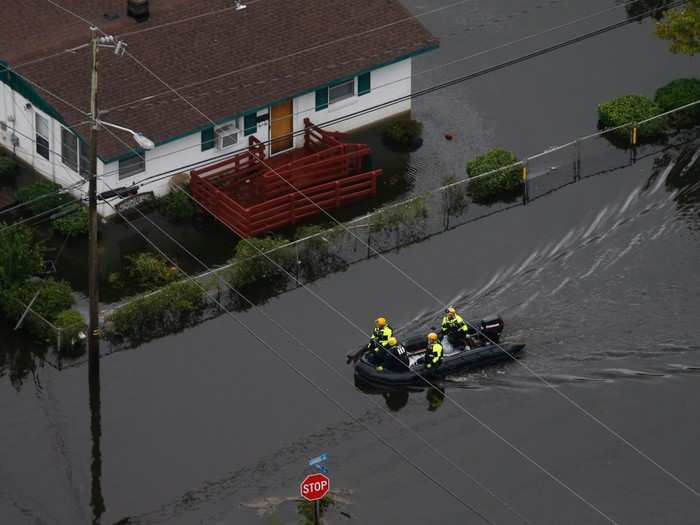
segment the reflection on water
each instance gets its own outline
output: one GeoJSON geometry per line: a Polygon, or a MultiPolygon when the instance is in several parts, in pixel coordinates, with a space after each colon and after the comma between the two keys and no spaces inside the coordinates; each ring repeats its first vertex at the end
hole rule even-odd
{"type": "Polygon", "coordinates": [[[445,386],[437,384],[428,388],[412,387],[397,387],[393,388],[382,385],[375,385],[367,382],[355,376],[355,386],[363,393],[369,395],[382,395],[388,409],[392,412],[398,412],[407,406],[409,400],[412,394],[415,397],[423,396],[427,402],[427,410],[430,412],[436,412],[443,404],[445,397],[445,386]]]}

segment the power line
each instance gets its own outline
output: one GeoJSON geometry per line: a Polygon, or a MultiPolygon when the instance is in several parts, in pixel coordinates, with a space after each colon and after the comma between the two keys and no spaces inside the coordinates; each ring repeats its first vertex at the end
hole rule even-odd
{"type": "MultiPolygon", "coordinates": [[[[433,477],[427,472],[375,431],[367,424],[355,415],[322,387],[318,385],[308,376],[240,319],[224,306],[219,300],[213,299],[215,303],[233,319],[256,340],[274,354],[276,358],[293,371],[307,383],[357,423],[363,427],[375,438],[409,464],[421,474],[438,487],[447,493],[467,509],[473,513],[486,523],[493,524],[488,518],[474,507],[465,501],[448,487],[433,477]]],[[[110,203],[108,203],[121,218],[125,221],[162,256],[171,264],[190,282],[206,293],[206,289],[184,270],[170,257],[110,203]]]]}

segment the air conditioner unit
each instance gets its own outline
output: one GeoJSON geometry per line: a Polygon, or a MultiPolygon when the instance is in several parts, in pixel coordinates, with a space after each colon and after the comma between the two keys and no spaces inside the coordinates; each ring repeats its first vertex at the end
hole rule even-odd
{"type": "Polygon", "coordinates": [[[238,144],[239,131],[233,124],[216,128],[216,133],[217,149],[222,150],[238,144]]]}

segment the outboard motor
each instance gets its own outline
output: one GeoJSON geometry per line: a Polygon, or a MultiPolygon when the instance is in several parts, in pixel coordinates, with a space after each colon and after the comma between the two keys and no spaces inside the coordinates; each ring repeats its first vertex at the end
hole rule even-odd
{"type": "Polygon", "coordinates": [[[504,328],[504,320],[498,315],[490,315],[481,320],[480,325],[481,336],[484,338],[486,343],[490,341],[497,343],[499,342],[500,336],[504,328]]]}

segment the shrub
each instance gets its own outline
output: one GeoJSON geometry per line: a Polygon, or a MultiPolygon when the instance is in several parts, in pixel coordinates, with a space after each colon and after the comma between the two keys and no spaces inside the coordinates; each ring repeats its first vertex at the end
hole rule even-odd
{"type": "Polygon", "coordinates": [[[41,181],[19,188],[16,195],[17,199],[20,203],[24,203],[31,202],[26,206],[35,214],[46,212],[62,204],[70,202],[71,198],[66,194],[60,194],[56,192],[60,189],[60,186],[52,182],[46,181],[41,181]]]}
{"type": "Polygon", "coordinates": [[[442,182],[444,186],[448,186],[443,191],[443,201],[444,211],[450,215],[457,215],[462,213],[468,205],[467,192],[467,185],[463,183],[459,184],[453,184],[457,182],[457,178],[453,176],[445,176],[442,182]]]}
{"type": "Polygon", "coordinates": [[[419,147],[422,142],[421,137],[423,126],[420,122],[410,118],[396,121],[388,125],[383,134],[384,139],[388,144],[402,147],[415,148],[419,147]]]}
{"type": "Polygon", "coordinates": [[[206,307],[206,300],[205,295],[201,288],[192,282],[178,282],[169,285],[155,292],[135,300],[130,303],[119,308],[107,319],[110,331],[128,339],[133,343],[143,342],[172,333],[178,332],[197,321],[203,313],[206,307]]]}
{"type": "MultiPolygon", "coordinates": [[[[648,97],[637,95],[625,95],[598,106],[599,125],[601,129],[611,128],[641,121],[656,116],[663,111],[648,97]]],[[[638,128],[637,139],[639,143],[653,141],[662,137],[665,132],[665,121],[663,117],[646,123],[638,128]]],[[[629,140],[631,125],[606,134],[606,137],[621,146],[629,144],[629,140]]]]}
{"type": "Polygon", "coordinates": [[[177,269],[168,265],[162,258],[149,253],[141,253],[136,255],[127,257],[128,263],[128,275],[138,286],[142,290],[152,290],[171,283],[177,279],[177,269]]]}
{"type": "Polygon", "coordinates": [[[428,214],[427,204],[425,195],[420,195],[406,202],[395,206],[389,207],[370,217],[370,230],[373,232],[379,232],[383,230],[396,229],[401,225],[408,226],[413,226],[427,218],[428,214]]]}
{"type": "Polygon", "coordinates": [[[189,193],[189,188],[184,187],[184,192],[177,188],[172,188],[168,194],[158,200],[158,206],[162,214],[168,218],[175,221],[182,221],[190,219],[195,215],[197,210],[192,201],[187,194],[189,193]]]}
{"type": "Polygon", "coordinates": [[[284,268],[292,267],[296,262],[294,248],[280,248],[289,242],[286,239],[272,235],[266,237],[245,239],[238,243],[234,257],[230,261],[232,266],[228,273],[228,280],[233,287],[237,288],[248,285],[260,280],[280,277],[284,273],[266,257],[259,252],[272,252],[267,255],[284,268]]]}
{"type": "Polygon", "coordinates": [[[490,204],[499,200],[508,201],[514,200],[522,192],[522,167],[518,165],[506,168],[518,162],[513,153],[501,148],[495,148],[469,161],[466,168],[467,174],[470,179],[489,172],[503,168],[498,171],[472,181],[468,183],[467,191],[474,201],[481,204],[490,204]]]}
{"type": "Polygon", "coordinates": [[[17,169],[17,164],[15,160],[11,158],[4,156],[0,155],[0,177],[11,176],[15,174],[17,169]]]}
{"type": "Polygon", "coordinates": [[[6,289],[17,283],[23,282],[29,277],[41,271],[43,264],[43,260],[40,245],[36,242],[30,229],[22,225],[10,227],[0,221],[0,290],[6,289]]]}
{"type": "Polygon", "coordinates": [[[88,330],[84,319],[82,315],[78,310],[70,309],[60,312],[53,323],[61,330],[61,335],[62,347],[72,347],[80,340],[78,335],[82,332],[84,333],[88,330]]]}
{"type": "MultiPolygon", "coordinates": [[[[14,322],[19,320],[38,291],[39,293],[31,308],[32,312],[38,314],[53,324],[61,312],[70,308],[74,301],[71,288],[66,282],[49,279],[42,280],[36,279],[18,284],[2,292],[0,296],[0,303],[7,317],[14,322]]],[[[41,319],[30,312],[23,321],[22,328],[36,336],[45,337],[51,337],[56,336],[52,329],[41,319]]]]}
{"type": "MultiPolygon", "coordinates": [[[[663,112],[669,111],[696,101],[700,101],[700,79],[694,78],[690,78],[674,80],[656,91],[654,100],[663,112]]],[[[670,115],[669,121],[677,128],[685,128],[694,126],[700,124],[700,103],[694,106],[670,115]]]]}
{"type": "Polygon", "coordinates": [[[71,237],[87,235],[89,231],[89,217],[87,208],[79,204],[77,209],[52,221],[52,227],[58,232],[64,235],[71,237]]]}

